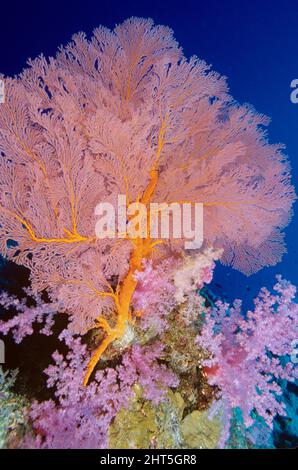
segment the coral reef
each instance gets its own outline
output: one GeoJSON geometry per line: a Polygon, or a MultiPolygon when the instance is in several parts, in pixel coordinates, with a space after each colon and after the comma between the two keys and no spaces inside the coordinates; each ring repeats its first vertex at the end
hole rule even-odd
{"type": "Polygon", "coordinates": [[[275,264],[284,252],[282,229],[288,222],[295,196],[282,146],[268,144],[264,130],[269,120],[247,106],[237,105],[228,94],[226,81],[196,57],[186,60],[168,28],[154,25],[151,20],[131,18],[111,31],[102,27],[97,28],[89,41],[83,33],[75,35],[70,43],[53,58],[38,57],[19,77],[5,80],[6,99],[0,109],[0,216],[1,252],[10,259],[29,268],[33,292],[39,292],[46,288],[54,301],[62,301],[71,318],[73,330],[80,333],[91,327],[103,329],[105,337],[95,350],[85,373],[84,382],[86,386],[98,361],[111,343],[124,335],[127,323],[134,320],[131,305],[138,282],[135,274],[143,269],[145,260],[183,253],[187,237],[183,231],[180,237],[152,238],[147,222],[152,215],[150,203],[187,203],[201,202],[204,208],[204,239],[206,245],[223,249],[222,261],[250,274],[263,266],[275,264]],[[127,227],[137,225],[131,214],[124,218],[115,238],[110,236],[110,226],[104,238],[95,237],[96,214],[94,209],[101,200],[115,206],[119,196],[123,195],[126,201],[145,208],[147,213],[137,220],[144,228],[144,237],[130,236],[127,227]]]}
{"type": "MultiPolygon", "coordinates": [[[[42,397],[34,388],[25,398],[13,389],[14,372],[0,372],[1,423],[0,442],[1,447],[46,448],[161,448],[274,447],[284,419],[292,417],[296,402],[286,394],[288,383],[298,377],[292,347],[298,336],[296,288],[280,276],[272,294],[263,287],[252,311],[242,312],[239,299],[231,306],[222,299],[214,304],[209,291],[217,261],[250,275],[265,266],[274,266],[285,252],[283,228],[288,224],[295,195],[283,146],[269,143],[265,129],[269,120],[248,105],[238,105],[228,93],[226,80],[196,57],[186,59],[168,27],[154,25],[151,19],[130,18],[112,31],[100,26],[89,40],[81,32],[53,58],[38,57],[17,77],[5,79],[6,100],[0,107],[0,254],[30,272],[16,294],[8,289],[0,293],[0,333],[17,348],[22,342],[53,338],[54,349],[47,348],[32,357],[32,364],[48,363],[46,394],[42,397]],[[204,241],[192,229],[191,216],[197,202],[203,209],[204,241]],[[104,219],[97,209],[101,201],[113,210],[114,218],[104,219]],[[158,230],[161,216],[165,216],[168,234],[158,230]],[[104,237],[98,236],[97,224],[105,226],[104,237]],[[122,212],[121,200],[127,210],[122,212]]],[[[27,371],[19,369],[20,381],[27,371]]]]}
{"type": "Polygon", "coordinates": [[[12,390],[18,371],[6,372],[0,367],[0,449],[13,446],[13,442],[19,443],[21,436],[26,430],[28,420],[27,417],[27,409],[29,405],[23,397],[15,394],[12,390]]]}
{"type": "Polygon", "coordinates": [[[65,330],[60,337],[70,349],[65,359],[58,351],[53,356],[55,364],[49,366],[45,372],[48,377],[48,387],[55,387],[55,396],[58,401],[58,405],[52,400],[40,403],[36,402],[32,404],[29,415],[33,423],[33,427],[36,432],[35,437],[26,439],[24,443],[24,447],[45,448],[105,448],[107,444],[107,435],[110,423],[119,411],[128,404],[129,400],[134,394],[133,387],[137,382],[142,389],[144,397],[156,404],[162,400],[165,392],[165,387],[177,387],[177,380],[174,374],[166,370],[163,365],[154,364],[162,349],[159,343],[150,349],[137,346],[133,347],[123,358],[121,364],[114,368],[106,368],[96,373],[95,379],[88,387],[84,387],[81,382],[81,374],[89,359],[85,345],[82,345],[79,338],[75,339],[65,330]]]}

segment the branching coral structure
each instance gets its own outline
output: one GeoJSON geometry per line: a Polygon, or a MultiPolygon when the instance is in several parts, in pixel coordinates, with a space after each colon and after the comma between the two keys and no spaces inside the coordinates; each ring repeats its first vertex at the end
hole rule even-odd
{"type": "MultiPolygon", "coordinates": [[[[2,254],[31,270],[32,288],[36,293],[46,288],[54,301],[62,301],[72,320],[73,331],[83,333],[89,328],[102,328],[106,335],[94,353],[85,376],[86,385],[96,364],[111,342],[122,337],[127,324],[133,320],[132,299],[138,282],[135,274],[143,269],[143,260],[158,259],[183,252],[183,239],[152,239],[147,229],[144,238],[127,236],[99,239],[95,235],[95,207],[101,200],[115,205],[119,194],[125,195],[127,203],[142,203],[150,212],[149,203],[202,203],[204,208],[204,243],[224,250],[222,261],[248,274],[279,260],[284,250],[282,228],[288,223],[294,192],[289,180],[289,170],[281,145],[269,145],[264,128],[269,120],[249,107],[236,104],[228,94],[225,79],[214,72],[202,61],[194,57],[186,61],[169,28],[154,25],[151,20],[131,18],[111,31],[103,27],[96,29],[90,41],[81,32],[53,58],[38,57],[19,77],[5,80],[6,98],[0,109],[0,222],[2,254]]],[[[129,216],[125,224],[133,223],[129,216]]]]}
{"type": "Polygon", "coordinates": [[[255,311],[248,311],[245,316],[241,311],[241,302],[236,300],[232,308],[227,304],[219,301],[210,314],[206,315],[206,321],[201,333],[197,338],[197,344],[207,349],[211,354],[210,358],[203,361],[204,369],[210,384],[218,386],[220,390],[220,395],[225,412],[226,427],[228,432],[233,408],[241,408],[245,426],[250,427],[253,423],[252,412],[255,412],[264,419],[265,423],[272,429],[273,420],[277,414],[285,416],[285,403],[279,398],[282,394],[281,380],[294,381],[297,377],[297,364],[290,360],[293,353],[293,344],[298,334],[298,304],[294,302],[297,289],[279,276],[278,281],[274,288],[275,293],[271,294],[266,288],[262,289],[259,295],[255,300],[255,311]]]}

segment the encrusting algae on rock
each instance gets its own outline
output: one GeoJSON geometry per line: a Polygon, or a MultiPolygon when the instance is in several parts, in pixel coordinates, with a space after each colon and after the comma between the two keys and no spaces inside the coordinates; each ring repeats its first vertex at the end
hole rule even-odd
{"type": "Polygon", "coordinates": [[[164,401],[157,405],[154,405],[150,402],[142,399],[142,394],[140,389],[135,389],[136,394],[126,409],[122,409],[117,415],[109,430],[109,448],[114,449],[148,449],[152,448],[165,449],[200,448],[215,448],[220,436],[221,428],[221,423],[219,417],[208,420],[208,411],[202,412],[196,411],[184,416],[185,403],[180,394],[176,392],[169,391],[164,401]]]}

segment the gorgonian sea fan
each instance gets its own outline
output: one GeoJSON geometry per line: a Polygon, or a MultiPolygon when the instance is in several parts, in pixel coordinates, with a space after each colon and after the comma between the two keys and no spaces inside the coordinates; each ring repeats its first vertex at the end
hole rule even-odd
{"type": "Polygon", "coordinates": [[[187,62],[168,28],[154,25],[152,20],[132,18],[117,26],[113,32],[100,26],[89,41],[81,32],[53,58],[37,57],[18,77],[5,79],[6,102],[0,106],[0,220],[1,252],[11,259],[30,268],[33,289],[37,291],[47,288],[53,299],[63,300],[66,310],[71,314],[75,331],[82,332],[97,319],[97,325],[106,331],[107,337],[96,353],[95,363],[111,341],[121,336],[131,316],[130,305],[137,282],[133,274],[142,269],[142,260],[151,258],[154,248],[157,259],[169,255],[169,250],[183,251],[184,241],[170,240],[156,247],[149,235],[144,239],[98,240],[95,236],[94,208],[100,201],[116,203],[118,194],[125,194],[130,202],[140,200],[146,207],[151,202],[200,202],[204,204],[204,244],[225,249],[221,260],[248,274],[279,260],[284,250],[282,228],[288,223],[291,205],[295,196],[289,178],[289,170],[280,145],[268,145],[264,128],[268,122],[267,118],[254,112],[250,107],[237,105],[228,94],[225,79],[212,71],[206,63],[193,57],[187,62]],[[116,310],[116,327],[107,322],[116,310]]]}

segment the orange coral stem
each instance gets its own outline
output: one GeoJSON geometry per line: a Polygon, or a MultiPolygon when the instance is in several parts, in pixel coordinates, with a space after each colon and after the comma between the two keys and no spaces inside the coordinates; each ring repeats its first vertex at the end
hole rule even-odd
{"type": "MultiPolygon", "coordinates": [[[[83,383],[86,386],[96,365],[107,348],[115,339],[119,339],[124,335],[126,326],[130,318],[130,304],[137,285],[137,281],[134,276],[136,272],[142,270],[142,260],[150,255],[154,245],[151,240],[148,233],[147,239],[135,239],[134,248],[131,255],[128,273],[125,277],[119,288],[116,305],[117,311],[117,322],[116,327],[107,331],[103,324],[99,325],[106,331],[107,335],[100,345],[94,352],[87,367],[87,371],[83,383]]],[[[156,159],[154,163],[153,167],[150,171],[150,179],[148,185],[145,190],[141,202],[146,205],[149,204],[158,181],[158,171],[156,170],[156,166],[158,159],[156,159]]],[[[158,149],[157,154],[159,159],[162,148],[162,139],[159,139],[158,149]]],[[[162,126],[162,137],[164,134],[164,127],[162,126]]]]}
{"type": "Polygon", "coordinates": [[[0,205],[0,210],[9,213],[13,217],[19,221],[27,230],[32,241],[39,243],[66,243],[66,244],[79,242],[92,241],[95,237],[87,237],[83,236],[76,232],[72,232],[64,228],[65,234],[66,232],[67,237],[55,238],[37,237],[30,223],[16,213],[5,208],[0,205]]]}

